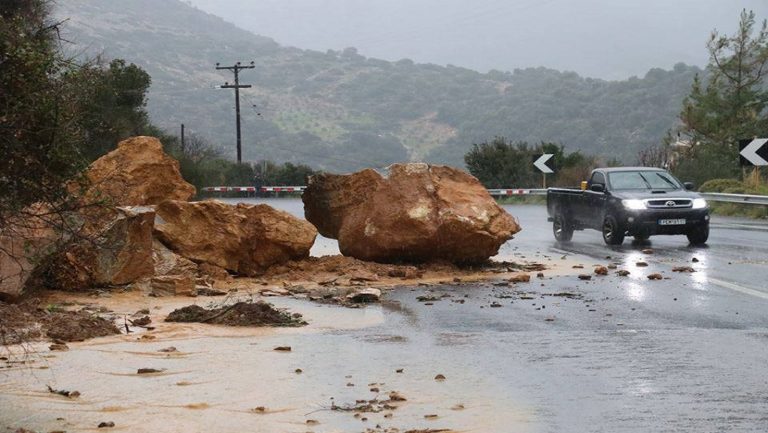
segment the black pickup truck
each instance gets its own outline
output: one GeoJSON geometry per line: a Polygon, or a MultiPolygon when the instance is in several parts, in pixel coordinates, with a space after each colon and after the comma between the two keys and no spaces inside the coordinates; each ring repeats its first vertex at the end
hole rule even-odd
{"type": "Polygon", "coordinates": [[[693,185],[689,183],[684,184],[663,169],[643,167],[625,167],[621,168],[601,168],[593,171],[585,189],[551,188],[547,189],[547,205],[549,221],[553,222],[553,232],[557,241],[570,241],[574,231],[589,228],[601,231],[605,242],[610,245],[620,245],[628,234],[641,242],[653,235],[686,235],[691,244],[698,245],[706,243],[709,235],[709,209],[706,201],[693,191],[693,185]]]}

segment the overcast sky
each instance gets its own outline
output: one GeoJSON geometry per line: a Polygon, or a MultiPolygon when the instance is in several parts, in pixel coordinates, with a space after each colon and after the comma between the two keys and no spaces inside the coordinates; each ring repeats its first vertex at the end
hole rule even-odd
{"type": "Polygon", "coordinates": [[[706,42],[712,29],[732,33],[736,27],[742,8],[753,9],[761,20],[768,17],[768,0],[190,0],[199,8],[219,16],[243,28],[274,39],[284,45],[323,51],[355,46],[362,55],[390,60],[406,58],[423,63],[452,64],[482,71],[544,66],[561,70],[571,70],[586,76],[615,79],[644,74],[652,67],[671,68],[677,61],[703,66],[707,61],[706,42]]]}

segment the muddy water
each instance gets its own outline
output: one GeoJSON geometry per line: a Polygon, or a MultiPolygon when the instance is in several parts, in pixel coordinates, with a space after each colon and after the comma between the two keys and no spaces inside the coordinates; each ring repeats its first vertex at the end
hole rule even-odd
{"type": "MultiPolygon", "coordinates": [[[[43,344],[26,348],[37,352],[16,355],[11,359],[26,359],[28,364],[0,372],[0,426],[31,428],[38,431],[91,431],[103,421],[116,422],[115,430],[135,432],[181,431],[253,432],[332,432],[363,431],[366,427],[449,428],[471,431],[526,431],[531,410],[491,377],[468,368],[461,360],[473,351],[460,336],[447,335],[435,346],[432,337],[417,328],[414,316],[394,303],[355,309],[322,306],[292,299],[271,298],[276,305],[303,313],[311,324],[303,329],[243,329],[194,324],[160,324],[157,330],[147,333],[118,336],[71,344],[68,352],[49,352],[43,344]],[[398,409],[366,414],[367,422],[351,413],[329,410],[333,406],[354,406],[356,400],[384,397],[393,390],[408,398],[398,409]],[[47,384],[58,390],[78,390],[82,395],[75,400],[47,393],[47,384]],[[139,368],[155,368],[162,372],[145,375],[135,374],[139,368]],[[179,350],[168,354],[158,351],[171,345],[179,350]],[[276,346],[291,346],[291,352],[274,351],[276,346]],[[446,375],[446,381],[435,381],[436,374],[446,375]]],[[[129,296],[108,300],[111,307],[128,310],[150,302],[154,318],[188,302],[139,299],[129,296]]]]}

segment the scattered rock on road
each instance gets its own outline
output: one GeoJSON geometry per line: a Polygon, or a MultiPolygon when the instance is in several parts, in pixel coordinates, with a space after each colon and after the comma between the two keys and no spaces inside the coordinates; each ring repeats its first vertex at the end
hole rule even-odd
{"type": "Polygon", "coordinates": [[[517,274],[510,278],[509,281],[513,283],[525,283],[530,282],[530,276],[529,274],[521,273],[522,274],[517,274]]]}
{"type": "Polygon", "coordinates": [[[587,274],[581,274],[577,277],[581,280],[583,280],[588,281],[592,279],[592,276],[587,274]]]}
{"type": "Polygon", "coordinates": [[[374,288],[365,288],[356,290],[346,296],[346,301],[353,303],[374,303],[379,301],[381,296],[381,290],[374,288]]]}
{"type": "Polygon", "coordinates": [[[695,269],[689,266],[679,266],[677,267],[673,267],[672,270],[674,272],[686,272],[691,273],[696,272],[695,269]]]}
{"type": "Polygon", "coordinates": [[[653,273],[649,275],[646,277],[650,280],[659,280],[663,279],[663,276],[659,273],[653,273]]]}
{"type": "Polygon", "coordinates": [[[594,272],[597,276],[598,275],[604,276],[608,274],[608,268],[604,266],[597,266],[598,267],[595,267],[594,272]]]}

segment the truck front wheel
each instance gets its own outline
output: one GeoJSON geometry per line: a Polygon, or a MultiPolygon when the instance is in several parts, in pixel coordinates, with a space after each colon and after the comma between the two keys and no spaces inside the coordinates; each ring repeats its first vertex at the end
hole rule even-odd
{"type": "Polygon", "coordinates": [[[616,219],[613,215],[607,215],[604,220],[602,228],[602,232],[603,238],[606,244],[611,245],[620,245],[623,243],[625,235],[624,231],[621,227],[616,219]]]}
{"type": "Polygon", "coordinates": [[[553,220],[553,232],[555,239],[559,242],[567,242],[571,240],[573,235],[574,229],[572,225],[568,221],[563,213],[557,213],[553,220]]]}
{"type": "Polygon", "coordinates": [[[691,245],[702,245],[706,243],[708,239],[709,233],[709,223],[705,224],[694,228],[686,234],[689,241],[691,245]]]}

